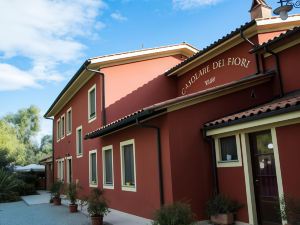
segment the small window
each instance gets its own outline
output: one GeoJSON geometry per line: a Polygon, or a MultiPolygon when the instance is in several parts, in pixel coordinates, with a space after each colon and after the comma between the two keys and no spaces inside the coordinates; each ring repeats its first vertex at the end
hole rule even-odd
{"type": "Polygon", "coordinates": [[[129,191],[136,191],[136,180],[135,161],[135,155],[134,140],[128,140],[130,141],[121,142],[121,155],[122,183],[122,190],[129,191]]]}
{"type": "Polygon", "coordinates": [[[72,109],[70,109],[72,108],[68,109],[66,116],[66,131],[67,135],[70,135],[72,132],[72,109]]]}
{"type": "Polygon", "coordinates": [[[77,128],[76,131],[76,149],[77,157],[79,157],[83,155],[83,149],[82,134],[82,126],[81,126],[77,128]]]}
{"type": "Polygon", "coordinates": [[[215,146],[216,154],[217,166],[220,167],[233,167],[242,166],[241,153],[240,144],[240,140],[239,135],[234,135],[230,136],[218,138],[215,138],[215,146]]]}
{"type": "Polygon", "coordinates": [[[65,136],[65,115],[62,115],[61,118],[61,138],[62,140],[65,136]]]}
{"type": "Polygon", "coordinates": [[[89,113],[88,118],[89,122],[91,122],[96,119],[96,85],[94,85],[88,92],[88,115],[89,113]]]}
{"type": "Polygon", "coordinates": [[[61,125],[60,119],[59,118],[57,121],[57,128],[56,126],[57,132],[57,141],[61,140],[60,139],[61,133],[61,127],[60,129],[61,125]]]}
{"type": "Polygon", "coordinates": [[[97,179],[97,150],[93,150],[89,152],[89,181],[90,187],[97,187],[98,184],[97,179]]]}
{"type": "Polygon", "coordinates": [[[103,168],[103,184],[104,188],[112,189],[114,188],[114,184],[113,167],[113,150],[112,146],[107,146],[102,149],[103,168]]]}

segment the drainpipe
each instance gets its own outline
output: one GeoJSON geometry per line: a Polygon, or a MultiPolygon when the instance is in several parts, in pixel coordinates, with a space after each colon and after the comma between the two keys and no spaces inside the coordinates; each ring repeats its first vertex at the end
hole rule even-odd
{"type": "Polygon", "coordinates": [[[215,144],[213,138],[211,137],[206,136],[206,132],[204,128],[202,131],[204,140],[211,146],[211,151],[212,163],[213,181],[213,195],[215,196],[219,194],[219,188],[218,175],[216,159],[215,144]]]}
{"type": "Polygon", "coordinates": [[[285,93],[284,94],[283,83],[281,71],[280,64],[279,55],[276,53],[270,50],[269,50],[267,46],[265,46],[264,49],[265,51],[273,56],[274,56],[276,64],[276,71],[278,75],[280,88],[280,97],[283,97],[285,93]]]}
{"type": "Polygon", "coordinates": [[[101,86],[102,84],[101,89],[102,111],[102,126],[105,126],[107,122],[106,119],[106,115],[105,98],[105,74],[100,71],[87,68],[87,66],[85,66],[85,70],[92,72],[93,72],[100,75],[101,77],[101,86]]]}
{"type": "MultiPolygon", "coordinates": [[[[241,30],[240,33],[241,38],[243,39],[253,47],[254,47],[258,46],[255,44],[247,38],[245,36],[243,32],[243,30],[241,30]]],[[[260,70],[259,57],[257,53],[255,53],[256,70],[256,74],[259,74],[261,71],[260,70]]]]}
{"type": "MultiPolygon", "coordinates": [[[[44,118],[52,121],[52,180],[54,183],[54,173],[55,175],[54,170],[55,166],[54,165],[54,118],[46,117],[44,118]]],[[[47,180],[46,183],[47,185],[47,180]]]]}
{"type": "Polygon", "coordinates": [[[140,126],[142,128],[147,128],[154,129],[156,130],[157,138],[157,151],[158,165],[158,169],[160,193],[160,206],[162,206],[165,204],[164,193],[163,177],[162,160],[161,140],[160,129],[159,127],[152,125],[141,124],[137,117],[136,121],[136,125],[140,126]]]}

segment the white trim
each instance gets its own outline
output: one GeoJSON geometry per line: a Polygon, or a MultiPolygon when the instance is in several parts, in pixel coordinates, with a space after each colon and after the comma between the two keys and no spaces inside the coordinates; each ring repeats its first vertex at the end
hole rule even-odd
{"type": "Polygon", "coordinates": [[[97,99],[96,95],[97,97],[96,90],[96,84],[94,84],[88,91],[88,122],[90,123],[94,121],[95,119],[96,121],[97,115],[97,99]],[[90,117],[90,91],[91,93],[94,89],[95,97],[95,115],[94,117],[90,117]]]}
{"type": "Polygon", "coordinates": [[[58,159],[56,160],[57,164],[57,179],[63,182],[64,182],[64,158],[60,158],[62,159],[58,159]]]}
{"type": "Polygon", "coordinates": [[[249,142],[248,137],[245,133],[241,133],[241,141],[243,156],[244,174],[246,190],[247,206],[248,212],[249,224],[258,224],[256,206],[255,196],[253,180],[252,168],[251,157],[249,142]]]}
{"type": "Polygon", "coordinates": [[[258,119],[253,121],[242,123],[230,126],[209,130],[206,132],[207,136],[211,136],[221,134],[227,133],[229,132],[251,130],[259,130],[268,129],[272,127],[274,127],[285,126],[289,124],[300,123],[300,111],[293,111],[295,112],[286,113],[266,118],[262,119],[258,119]],[[266,125],[271,125],[267,128],[266,125]]]}
{"type": "Polygon", "coordinates": [[[114,189],[114,168],[113,151],[113,146],[111,145],[107,146],[106,146],[102,148],[102,161],[103,169],[102,167],[103,175],[103,188],[106,189],[114,189]],[[105,179],[106,178],[105,171],[106,164],[105,161],[105,151],[109,151],[110,149],[112,153],[112,185],[110,185],[106,184],[105,179]]]}
{"type": "Polygon", "coordinates": [[[120,142],[120,150],[121,168],[121,186],[123,191],[127,191],[136,192],[137,190],[136,170],[135,152],[135,143],[134,139],[131,139],[126,141],[120,142]],[[125,146],[126,145],[133,145],[133,155],[134,169],[134,173],[135,185],[133,186],[128,186],[124,185],[124,178],[123,163],[124,165],[123,158],[123,146],[125,146]]]}
{"type": "Polygon", "coordinates": [[[97,151],[96,149],[94,150],[89,151],[89,187],[98,187],[98,167],[97,163],[98,165],[97,160],[98,162],[97,157],[97,151]],[[93,182],[92,184],[92,178],[91,176],[92,174],[91,169],[92,171],[91,164],[91,154],[94,154],[95,152],[96,162],[96,181],[95,185],[93,182]]]}
{"type": "Polygon", "coordinates": [[[83,156],[83,140],[82,136],[83,132],[82,126],[80,126],[76,128],[76,154],[77,158],[79,158],[83,156]],[[81,152],[79,155],[79,148],[78,143],[79,145],[78,140],[78,130],[81,130],[81,152]]]}
{"type": "Polygon", "coordinates": [[[72,135],[72,121],[73,117],[72,112],[72,107],[71,107],[67,110],[66,115],[66,134],[68,137],[71,133],[72,135]],[[71,116],[70,125],[69,123],[69,116],[68,116],[69,114],[67,113],[71,112],[71,116]],[[68,128],[70,126],[70,131],[68,128]]]}
{"type": "Polygon", "coordinates": [[[66,123],[66,119],[65,114],[62,114],[61,117],[61,125],[60,129],[61,135],[61,139],[64,139],[65,135],[65,134],[66,128],[65,130],[66,126],[65,128],[66,123]]]}
{"type": "Polygon", "coordinates": [[[238,167],[242,166],[241,148],[240,139],[239,135],[237,133],[236,135],[232,135],[222,136],[215,138],[214,137],[215,145],[215,151],[216,157],[217,167],[238,167]],[[237,160],[227,161],[222,161],[221,158],[221,150],[220,139],[222,138],[229,137],[231,136],[235,136],[236,141],[237,153],[237,160]]]}
{"type": "Polygon", "coordinates": [[[60,118],[58,118],[56,122],[56,138],[58,143],[60,140],[60,131],[61,133],[60,126],[60,118]]]}
{"type": "Polygon", "coordinates": [[[72,171],[73,167],[73,163],[72,156],[67,157],[65,158],[66,162],[66,181],[67,183],[71,183],[72,181],[71,179],[70,181],[69,172],[70,169],[68,161],[69,160],[71,159],[71,171],[73,174],[73,169],[72,171]]]}
{"type": "MultiPolygon", "coordinates": [[[[276,128],[272,127],[274,128],[271,128],[271,133],[273,146],[273,150],[275,163],[276,174],[277,180],[278,192],[278,196],[279,198],[284,195],[283,187],[282,176],[280,163],[280,159],[278,145],[277,139],[276,128]]],[[[282,220],[282,224],[286,224],[287,222],[288,221],[282,220]]],[[[280,205],[280,209],[281,208],[284,206],[282,205],[280,205]]],[[[281,204],[281,202],[279,203],[281,204]]]]}

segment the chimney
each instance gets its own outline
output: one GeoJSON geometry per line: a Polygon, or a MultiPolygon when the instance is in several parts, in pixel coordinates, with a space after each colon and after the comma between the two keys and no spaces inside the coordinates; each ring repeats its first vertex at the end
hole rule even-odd
{"type": "Polygon", "coordinates": [[[272,15],[272,8],[266,4],[265,0],[253,0],[252,5],[250,11],[251,16],[252,21],[254,19],[265,18],[270,18],[272,15]]]}

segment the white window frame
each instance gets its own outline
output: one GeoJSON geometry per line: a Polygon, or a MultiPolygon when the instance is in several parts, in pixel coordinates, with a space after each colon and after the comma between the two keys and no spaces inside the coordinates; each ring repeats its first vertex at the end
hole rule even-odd
{"type": "Polygon", "coordinates": [[[241,143],[240,139],[239,134],[231,134],[233,135],[219,136],[214,138],[215,146],[215,150],[217,167],[240,167],[242,166],[241,147],[241,143]],[[229,137],[231,136],[235,136],[236,140],[237,156],[237,160],[223,161],[221,159],[221,148],[220,139],[223,138],[229,137]]]}
{"type": "Polygon", "coordinates": [[[89,152],[89,187],[98,187],[98,169],[97,150],[95,149],[90,151],[89,152]],[[96,154],[96,183],[92,183],[92,175],[91,160],[91,154],[95,154],[94,153],[96,154]]]}
{"type": "Polygon", "coordinates": [[[96,88],[96,84],[94,84],[88,91],[88,122],[90,123],[94,121],[95,119],[96,121],[97,115],[97,107],[96,103],[97,101],[96,88]],[[91,118],[90,115],[90,92],[92,91],[95,90],[95,116],[91,118]]]}
{"type": "Polygon", "coordinates": [[[59,139],[64,139],[65,135],[66,128],[65,130],[66,126],[65,128],[66,123],[66,119],[65,114],[63,114],[60,119],[61,119],[61,128],[60,126],[61,138],[59,139]]]}
{"type": "Polygon", "coordinates": [[[123,191],[127,191],[136,192],[137,190],[137,186],[136,171],[136,167],[135,150],[135,143],[134,139],[129,139],[131,140],[125,140],[127,141],[120,142],[120,150],[121,168],[121,186],[123,191]],[[134,170],[134,174],[135,184],[134,186],[130,186],[124,185],[124,171],[123,167],[124,163],[123,154],[123,146],[130,145],[132,144],[133,146],[133,152],[134,170]]]}
{"type": "Polygon", "coordinates": [[[66,115],[66,135],[69,136],[72,132],[72,118],[73,120],[72,116],[73,118],[72,111],[72,107],[71,107],[67,110],[66,115]],[[69,122],[69,111],[71,115],[70,125],[69,122]],[[67,128],[70,127],[70,130],[67,128]]]}
{"type": "Polygon", "coordinates": [[[83,134],[82,136],[83,132],[82,125],[76,128],[76,157],[78,158],[83,157],[83,136],[82,138],[83,134]],[[78,135],[78,130],[81,130],[81,152],[79,155],[79,150],[78,135]]]}
{"type": "Polygon", "coordinates": [[[64,182],[64,158],[62,158],[57,160],[56,159],[57,165],[57,179],[63,182],[64,182]]]}
{"type": "Polygon", "coordinates": [[[66,160],[66,181],[67,183],[71,183],[72,181],[71,179],[70,181],[69,172],[70,168],[69,165],[68,160],[71,159],[71,170],[73,174],[72,166],[73,168],[73,163],[72,156],[67,157],[65,158],[66,160]]]}
{"type": "Polygon", "coordinates": [[[106,146],[102,148],[102,161],[103,169],[102,167],[103,173],[103,188],[106,189],[114,189],[114,168],[113,151],[113,145],[108,145],[110,146],[106,146]],[[110,149],[112,153],[112,184],[110,185],[111,184],[106,184],[106,176],[105,172],[106,170],[105,166],[106,168],[105,157],[105,151],[109,151],[110,149]]]}
{"type": "Polygon", "coordinates": [[[60,118],[58,118],[56,124],[57,125],[56,128],[57,142],[61,141],[60,140],[60,134],[61,130],[60,125],[60,118]]]}

